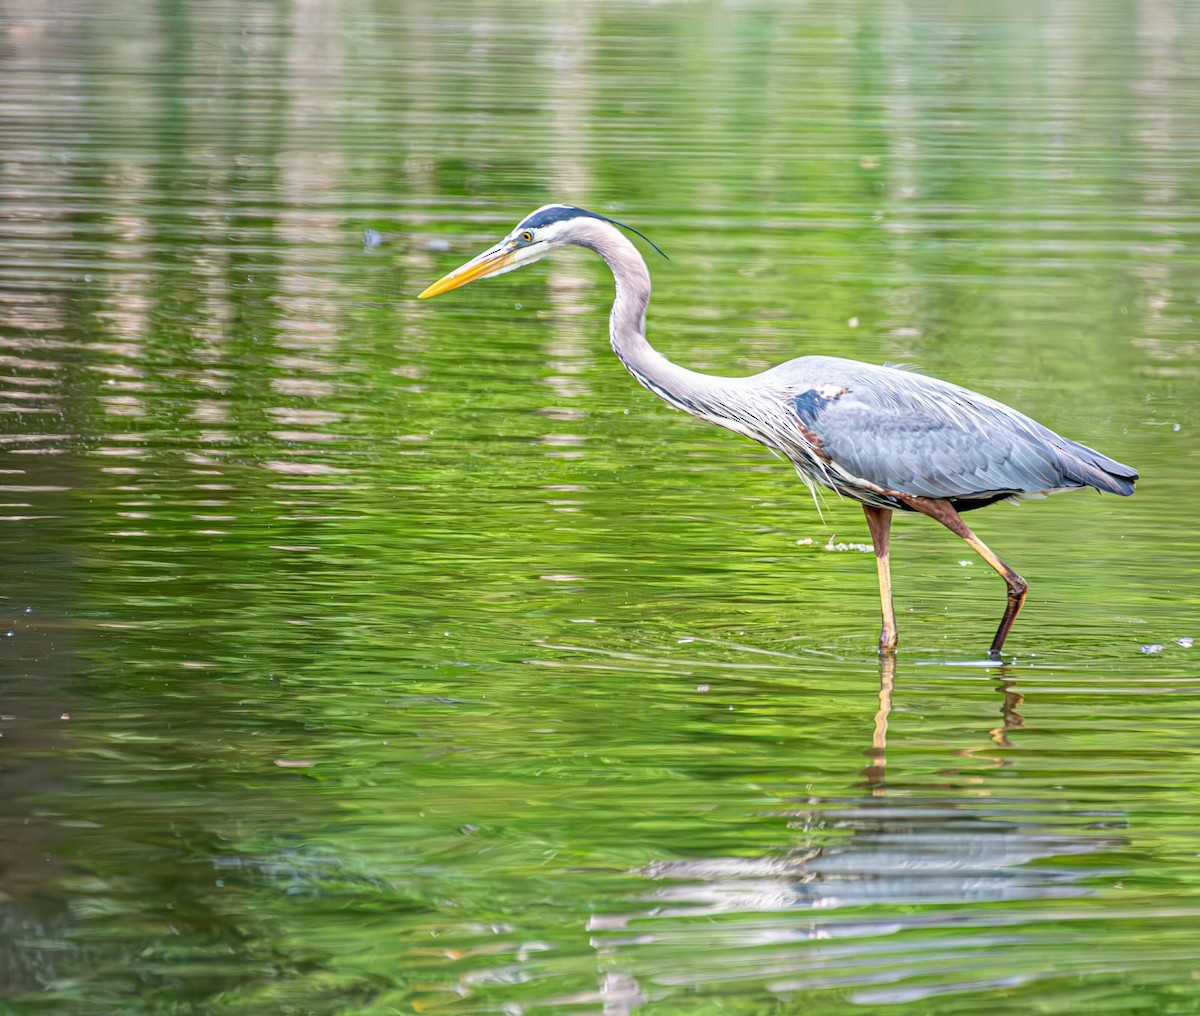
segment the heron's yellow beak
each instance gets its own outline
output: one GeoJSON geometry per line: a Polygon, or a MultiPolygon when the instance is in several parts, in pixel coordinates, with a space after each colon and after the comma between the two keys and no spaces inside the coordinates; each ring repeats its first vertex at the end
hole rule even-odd
{"type": "Polygon", "coordinates": [[[513,266],[516,252],[504,243],[487,251],[446,275],[419,294],[418,299],[430,298],[460,287],[476,280],[508,269],[513,266]]]}

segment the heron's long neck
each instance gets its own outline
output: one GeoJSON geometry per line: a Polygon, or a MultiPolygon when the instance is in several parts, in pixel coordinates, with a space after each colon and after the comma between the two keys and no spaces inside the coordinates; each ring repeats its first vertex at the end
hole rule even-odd
{"type": "Polygon", "coordinates": [[[616,293],[610,316],[610,339],[613,350],[632,375],[644,386],[677,408],[702,417],[716,418],[725,416],[728,396],[740,379],[703,374],[681,367],[653,348],[645,336],[645,317],[651,291],[650,277],[644,261],[632,243],[611,226],[588,238],[588,244],[606,260],[615,277],[616,293]]]}

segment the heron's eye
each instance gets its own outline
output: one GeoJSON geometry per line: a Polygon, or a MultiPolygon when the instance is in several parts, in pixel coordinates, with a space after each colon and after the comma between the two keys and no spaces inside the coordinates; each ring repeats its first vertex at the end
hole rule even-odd
{"type": "Polygon", "coordinates": [[[524,231],[520,234],[520,238],[523,242],[528,243],[532,242],[533,236],[530,231],[524,231]]]}

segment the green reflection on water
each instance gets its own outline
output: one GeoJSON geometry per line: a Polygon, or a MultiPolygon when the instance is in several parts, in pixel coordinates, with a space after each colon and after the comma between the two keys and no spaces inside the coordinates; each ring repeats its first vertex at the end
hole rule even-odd
{"type": "Polygon", "coordinates": [[[15,1011],[398,1012],[832,1012],[888,1004],[918,1012],[1186,1012],[1194,1008],[1196,657],[1199,560],[1188,506],[1196,455],[1197,13],[1188,5],[963,6],[696,6],[469,4],[277,8],[215,3],[169,6],[61,5],[8,12],[0,250],[4,627],[0,982],[15,1011]],[[545,200],[572,200],[633,222],[673,257],[656,265],[651,337],[681,364],[722,373],[751,372],[805,351],[905,363],[984,391],[1143,470],[1135,500],[1078,496],[980,514],[976,527],[1033,585],[1004,673],[975,666],[1003,602],[995,578],[931,523],[902,520],[892,555],[904,650],[895,676],[875,661],[876,582],[866,540],[857,506],[831,501],[822,520],[789,470],[753,444],[679,416],[634,385],[605,346],[608,276],[581,253],[424,307],[410,297],[545,200]]]}

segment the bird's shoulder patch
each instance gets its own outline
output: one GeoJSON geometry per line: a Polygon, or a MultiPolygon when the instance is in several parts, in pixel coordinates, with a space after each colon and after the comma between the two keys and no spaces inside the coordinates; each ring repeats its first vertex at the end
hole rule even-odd
{"type": "Polygon", "coordinates": [[[816,429],[816,425],[821,415],[839,398],[849,391],[847,387],[831,383],[827,383],[802,392],[795,397],[792,402],[802,436],[814,449],[821,449],[823,441],[816,429]]]}

